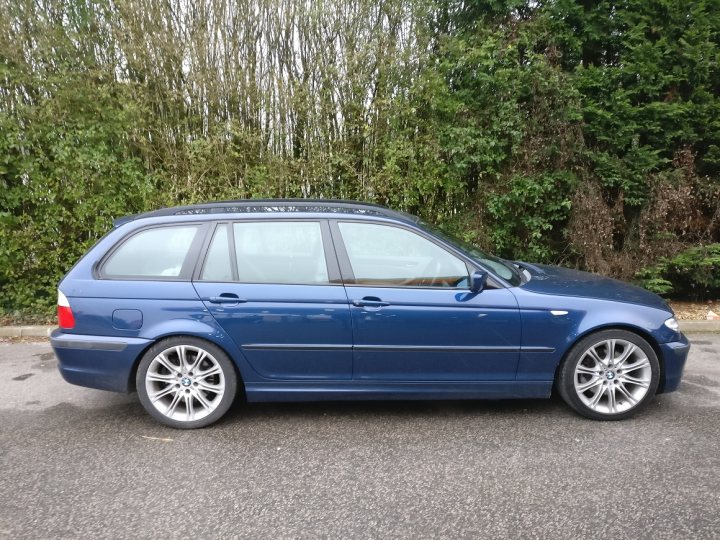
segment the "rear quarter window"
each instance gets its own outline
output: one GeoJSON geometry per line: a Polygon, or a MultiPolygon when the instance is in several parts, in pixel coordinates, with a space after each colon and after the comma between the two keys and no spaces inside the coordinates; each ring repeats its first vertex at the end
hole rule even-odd
{"type": "Polygon", "coordinates": [[[200,229],[200,225],[183,225],[181,226],[164,226],[142,230],[123,240],[110,254],[102,265],[100,272],[101,277],[110,278],[161,278],[176,279],[181,277],[189,254],[200,229]]]}

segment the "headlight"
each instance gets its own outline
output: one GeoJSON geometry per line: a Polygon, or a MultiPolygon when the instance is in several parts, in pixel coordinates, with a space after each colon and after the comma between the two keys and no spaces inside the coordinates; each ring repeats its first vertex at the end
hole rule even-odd
{"type": "Polygon", "coordinates": [[[664,322],[665,326],[674,331],[677,332],[679,331],[679,325],[676,319],[674,317],[668,319],[664,322]]]}

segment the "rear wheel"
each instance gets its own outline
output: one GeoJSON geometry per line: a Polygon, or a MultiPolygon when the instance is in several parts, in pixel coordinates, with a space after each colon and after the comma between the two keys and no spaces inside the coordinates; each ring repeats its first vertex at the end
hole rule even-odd
{"type": "Polygon", "coordinates": [[[588,336],[575,345],[569,353],[558,375],[558,390],[565,402],[578,413],[589,418],[601,420],[619,420],[629,417],[645,407],[655,394],[659,383],[660,367],[657,356],[648,342],[636,334],[622,330],[606,330],[588,336]]]}
{"type": "Polygon", "coordinates": [[[223,351],[213,344],[191,337],[175,337],[161,341],[149,349],[140,361],[136,378],[136,386],[140,400],[145,409],[157,420],[172,427],[184,429],[200,428],[214,423],[225,414],[234,401],[237,391],[237,377],[231,361],[223,351]]]}

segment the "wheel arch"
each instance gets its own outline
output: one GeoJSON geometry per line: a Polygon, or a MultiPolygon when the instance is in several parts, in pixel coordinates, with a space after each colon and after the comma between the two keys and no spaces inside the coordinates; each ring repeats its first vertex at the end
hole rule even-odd
{"type": "Polygon", "coordinates": [[[137,371],[141,360],[150,348],[165,340],[173,338],[191,338],[203,341],[219,348],[228,356],[235,371],[238,382],[238,398],[245,400],[245,380],[232,353],[223,344],[208,338],[207,336],[181,332],[179,333],[172,333],[160,336],[149,342],[137,356],[134,361],[128,377],[128,392],[132,392],[136,391],[136,381],[137,371]]]}
{"type": "Polygon", "coordinates": [[[657,356],[660,369],[659,385],[657,391],[658,394],[663,391],[665,384],[665,365],[663,354],[657,341],[647,330],[633,325],[620,323],[609,323],[590,328],[577,335],[567,348],[555,367],[553,378],[553,390],[555,393],[558,382],[559,373],[563,365],[567,360],[570,353],[578,343],[590,335],[604,331],[611,330],[621,330],[633,333],[644,339],[650,345],[657,356]]]}

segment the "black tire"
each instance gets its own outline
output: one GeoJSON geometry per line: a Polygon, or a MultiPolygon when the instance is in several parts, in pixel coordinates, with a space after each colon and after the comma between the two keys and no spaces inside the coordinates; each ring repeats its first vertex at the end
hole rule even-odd
{"type": "MultiPolygon", "coordinates": [[[[628,331],[611,329],[594,333],[582,339],[572,347],[558,372],[556,387],[563,400],[575,411],[581,415],[596,420],[620,420],[630,417],[644,408],[654,397],[660,381],[660,365],[656,354],[651,345],[639,335],[628,331]],[[594,346],[599,348],[593,352],[610,350],[609,340],[618,340],[617,347],[628,343],[634,345],[637,349],[628,348],[632,351],[630,368],[634,365],[642,366],[635,369],[626,369],[623,373],[621,364],[619,369],[605,369],[598,367],[598,375],[592,375],[575,372],[582,360],[581,370],[594,364],[600,365],[589,351],[594,346]],[[647,383],[647,387],[625,380],[629,376],[647,383]],[[605,392],[593,409],[587,402],[593,402],[599,392],[605,392]],[[615,400],[617,395],[624,401],[611,403],[610,392],[615,400]],[[587,385],[594,385],[584,392],[578,391],[587,385]],[[641,361],[643,356],[647,359],[649,367],[641,361]],[[620,385],[626,393],[620,393],[620,385]],[[617,412],[609,412],[614,408],[617,412]]],[[[623,347],[620,357],[626,351],[623,347]]],[[[613,355],[619,349],[613,349],[613,355]]]]}
{"type": "Polygon", "coordinates": [[[238,378],[233,363],[224,351],[212,343],[194,337],[178,336],[161,340],[146,351],[139,363],[136,375],[136,387],[140,401],[147,412],[158,421],[173,428],[184,429],[193,429],[205,427],[217,421],[226,413],[233,403],[237,394],[238,378]],[[196,372],[181,370],[183,364],[180,358],[180,349],[187,360],[186,366],[190,368],[189,362],[195,362],[198,367],[196,372]],[[166,369],[164,362],[155,358],[162,352],[169,352],[164,356],[172,367],[177,366],[177,370],[166,369]],[[148,393],[148,385],[157,391],[155,395],[167,391],[164,395],[153,402],[148,393]],[[148,371],[153,365],[152,378],[148,380],[148,371]],[[164,413],[161,408],[171,411],[173,418],[164,413]],[[204,389],[209,388],[222,388],[222,392],[204,389]],[[201,413],[195,413],[196,405],[201,413]],[[202,373],[212,373],[203,377],[202,373]],[[204,352],[205,356],[200,355],[200,351],[204,352]],[[171,410],[173,403],[176,408],[171,410]]]}

